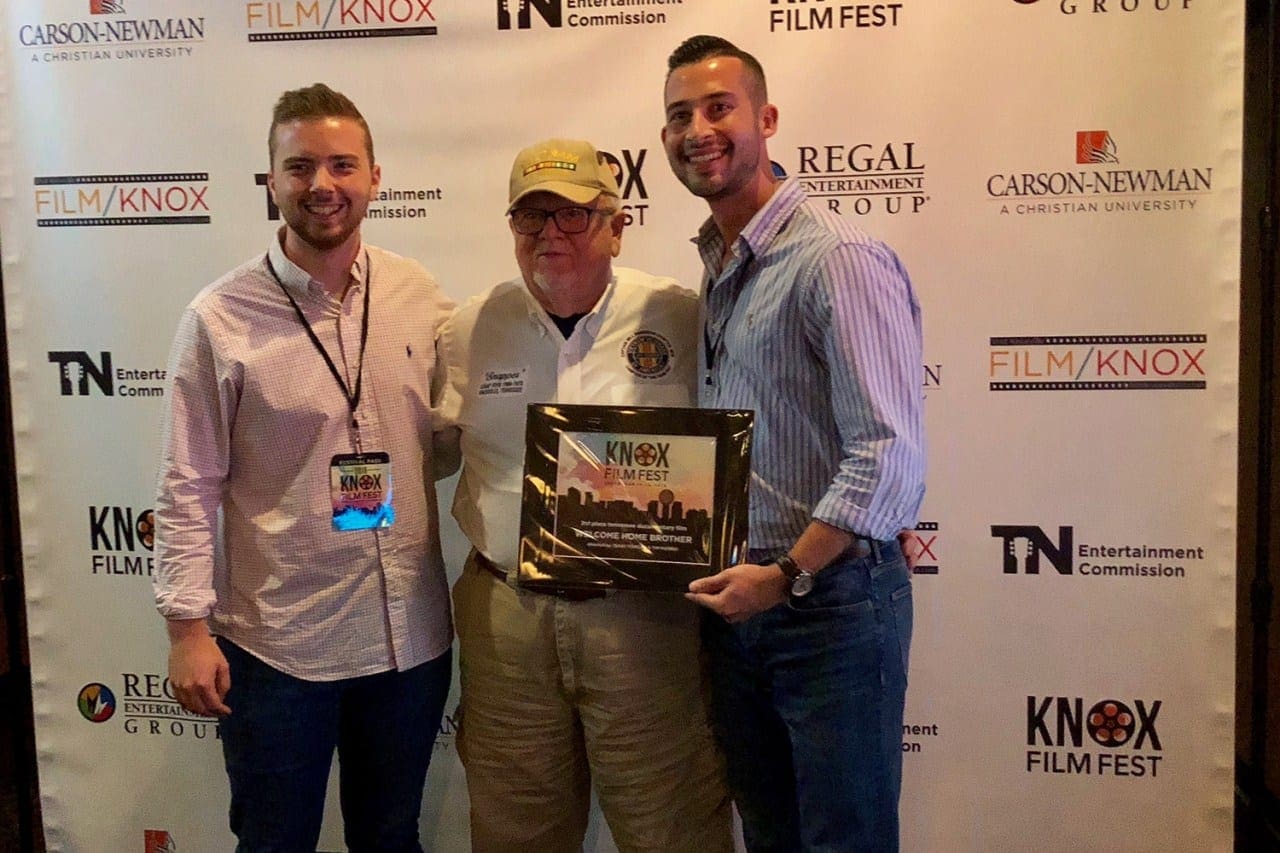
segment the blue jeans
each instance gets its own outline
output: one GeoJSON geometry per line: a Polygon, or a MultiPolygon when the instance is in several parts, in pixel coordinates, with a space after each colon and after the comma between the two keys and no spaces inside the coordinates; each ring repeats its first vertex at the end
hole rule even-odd
{"type": "Polygon", "coordinates": [[[217,640],[230,666],[231,686],[226,702],[233,712],[219,723],[231,793],[230,827],[238,839],[237,853],[315,851],[321,826],[328,777],[335,747],[340,761],[340,794],[346,844],[351,851],[423,851],[418,839],[418,825],[427,768],[444,709],[451,678],[451,651],[407,671],[393,671],[330,682],[305,681],[282,673],[223,638],[217,640]]]}
{"type": "MultiPolygon", "coordinates": [[[[910,575],[897,541],[872,543],[871,553],[860,557],[852,550],[818,573],[814,590],[735,626],[708,612],[704,615],[703,636],[709,659],[715,734],[726,755],[729,784],[743,822],[745,843],[751,853],[898,851],[898,802],[901,783],[903,710],[913,614],[910,575]]],[[[752,551],[751,561],[769,563],[771,555],[752,551]]]]}

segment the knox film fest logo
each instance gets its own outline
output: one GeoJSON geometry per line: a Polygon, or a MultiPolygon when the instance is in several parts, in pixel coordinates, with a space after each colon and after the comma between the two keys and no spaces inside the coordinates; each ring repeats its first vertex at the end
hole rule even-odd
{"type": "Polygon", "coordinates": [[[791,32],[862,30],[874,30],[888,27],[895,28],[899,25],[905,4],[901,2],[887,3],[846,3],[835,0],[767,0],[770,33],[791,32]]]}
{"type": "Polygon", "coordinates": [[[36,225],[43,228],[72,227],[190,225],[207,225],[212,221],[208,197],[209,177],[207,172],[164,172],[157,173],[57,175],[34,177],[33,206],[36,225]]]}
{"type": "Polygon", "coordinates": [[[496,0],[498,31],[552,28],[609,28],[662,25],[668,23],[668,10],[684,5],[685,0],[496,0]]]}
{"type": "Polygon", "coordinates": [[[47,356],[49,363],[56,366],[58,373],[58,387],[61,396],[95,396],[118,397],[132,400],[163,397],[166,368],[145,368],[115,367],[111,351],[100,351],[96,358],[86,351],[48,351],[47,356]]]}
{"type": "Polygon", "coordinates": [[[823,200],[830,211],[837,214],[863,216],[875,213],[893,216],[903,213],[916,214],[929,200],[925,186],[925,166],[916,141],[899,141],[887,142],[862,142],[797,147],[798,168],[797,176],[809,197],[823,200]]]}
{"type": "Polygon", "coordinates": [[[1075,525],[1058,525],[1056,529],[1024,524],[997,524],[990,527],[991,538],[999,540],[1002,555],[1001,572],[1008,576],[1038,576],[1044,574],[1116,583],[1135,578],[1140,582],[1186,579],[1188,572],[1203,568],[1206,558],[1206,547],[1189,542],[1112,541],[1102,538],[1078,536],[1075,525]]]}
{"type": "Polygon", "coordinates": [[[1002,392],[1101,391],[1198,391],[1207,388],[1205,360],[1207,334],[1161,334],[1002,336],[989,338],[988,368],[989,390],[1002,392]]]}
{"type": "Polygon", "coordinates": [[[1164,755],[1157,724],[1164,702],[1159,699],[1088,699],[1078,696],[1045,696],[1027,695],[1026,700],[1026,734],[1025,771],[1029,773],[1152,780],[1158,777],[1164,755]]]}
{"type": "Polygon", "coordinates": [[[1085,15],[1140,13],[1190,11],[1193,6],[1193,0],[1042,0],[1012,0],[1016,4],[1030,6],[1041,2],[1044,7],[1055,7],[1062,15],[1085,15]]]}
{"type": "Polygon", "coordinates": [[[108,577],[151,577],[154,570],[153,554],[155,531],[154,511],[150,508],[138,508],[114,505],[89,505],[88,510],[89,558],[90,574],[108,577]]]}
{"type": "Polygon", "coordinates": [[[1073,158],[1075,169],[1063,156],[1030,164],[1019,164],[988,175],[985,187],[987,199],[997,206],[1000,215],[1022,216],[1099,214],[1113,216],[1138,216],[1156,213],[1195,211],[1199,199],[1210,194],[1213,188],[1213,167],[1205,165],[1158,162],[1158,149],[1150,153],[1122,154],[1117,138],[1109,130],[1077,130],[1074,135],[1073,158]]]}
{"type": "MultiPolygon", "coordinates": [[[[17,27],[18,44],[31,63],[55,65],[64,63],[125,61],[142,62],[189,57],[205,39],[205,19],[201,16],[141,16],[128,14],[125,0],[81,0],[76,4],[82,14],[53,19],[20,21],[17,27]]],[[[59,4],[11,4],[16,6],[57,5],[69,7],[71,2],[59,4]]],[[[170,12],[177,3],[164,3],[163,7],[170,12]]]]}
{"type": "Polygon", "coordinates": [[[432,36],[439,34],[434,5],[439,0],[264,0],[264,2],[243,2],[245,26],[249,43],[432,36]]]}

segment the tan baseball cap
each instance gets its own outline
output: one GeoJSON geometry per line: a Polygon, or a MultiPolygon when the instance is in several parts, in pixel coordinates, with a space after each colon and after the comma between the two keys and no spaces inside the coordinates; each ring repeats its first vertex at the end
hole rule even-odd
{"type": "Polygon", "coordinates": [[[618,185],[610,166],[591,144],[581,140],[549,139],[525,148],[515,157],[510,177],[508,214],[526,195],[541,191],[553,193],[577,204],[587,204],[602,194],[620,197],[618,185]]]}

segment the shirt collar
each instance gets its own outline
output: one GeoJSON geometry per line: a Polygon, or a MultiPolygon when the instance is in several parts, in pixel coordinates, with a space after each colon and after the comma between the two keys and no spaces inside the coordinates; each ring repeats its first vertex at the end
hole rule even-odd
{"type": "MultiPolygon", "coordinates": [[[[744,242],[751,253],[757,255],[763,252],[787,223],[795,211],[805,200],[806,196],[797,178],[792,176],[783,180],[767,202],[750,219],[738,238],[738,242],[744,242]]],[[[693,241],[705,259],[709,254],[719,258],[723,249],[723,238],[712,217],[708,218],[700,228],[693,241]]]]}
{"type": "MultiPolygon", "coordinates": [[[[296,296],[307,295],[325,295],[325,290],[321,283],[312,279],[308,273],[289,259],[283,251],[284,228],[282,227],[270,244],[267,253],[270,263],[281,283],[296,296]]],[[[359,293],[363,287],[370,261],[366,249],[362,241],[350,270],[352,281],[348,293],[359,293]]]]}

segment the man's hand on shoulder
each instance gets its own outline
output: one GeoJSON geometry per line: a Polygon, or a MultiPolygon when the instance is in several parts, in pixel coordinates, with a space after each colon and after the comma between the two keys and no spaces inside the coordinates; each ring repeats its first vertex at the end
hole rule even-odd
{"type": "Polygon", "coordinates": [[[729,568],[713,576],[697,579],[690,584],[686,598],[715,612],[730,622],[741,622],[786,600],[789,592],[790,581],[776,565],[764,566],[744,563],[729,568]]]}
{"type": "Polygon", "coordinates": [[[223,716],[230,714],[232,710],[223,702],[230,688],[230,675],[228,663],[208,630],[204,619],[169,620],[167,624],[171,646],[169,658],[169,678],[175,697],[184,708],[196,714],[223,716]]]}

